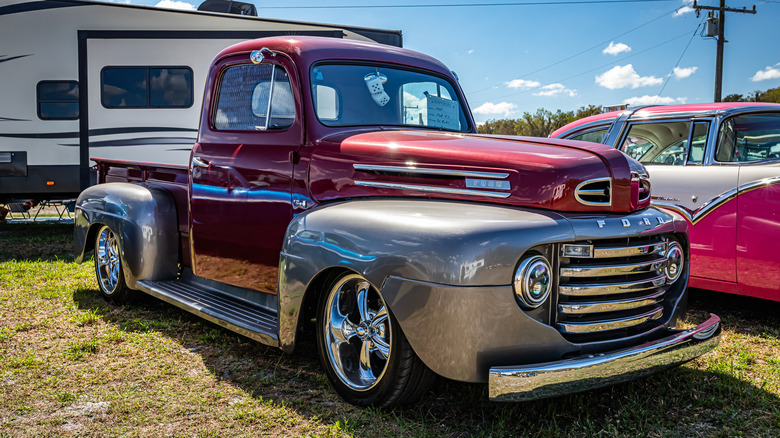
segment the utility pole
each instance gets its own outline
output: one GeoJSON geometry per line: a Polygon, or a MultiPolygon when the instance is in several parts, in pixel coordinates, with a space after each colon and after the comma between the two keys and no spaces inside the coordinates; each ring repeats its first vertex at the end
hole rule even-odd
{"type": "Polygon", "coordinates": [[[722,88],[722,78],[723,60],[724,44],[726,41],[724,37],[725,31],[725,12],[745,13],[756,14],[756,8],[754,4],[751,11],[744,7],[740,9],[734,8],[729,8],[725,6],[725,0],[720,0],[719,7],[702,6],[697,4],[697,0],[694,0],[693,7],[696,11],[697,19],[701,10],[707,10],[711,11],[708,21],[707,32],[707,36],[714,36],[714,34],[710,34],[711,25],[710,27],[711,19],[717,26],[717,48],[716,67],[714,95],[714,102],[721,102],[722,88]],[[713,10],[718,12],[717,17],[713,17],[713,10]]]}

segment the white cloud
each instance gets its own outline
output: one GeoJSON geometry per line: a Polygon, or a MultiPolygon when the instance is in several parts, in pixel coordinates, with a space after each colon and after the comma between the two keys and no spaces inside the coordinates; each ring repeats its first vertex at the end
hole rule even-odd
{"type": "Polygon", "coordinates": [[[617,66],[600,75],[596,76],[596,83],[601,86],[610,89],[617,89],[629,87],[634,88],[645,86],[660,85],[664,79],[651,76],[641,77],[634,69],[631,63],[625,66],[617,66]]]}
{"type": "Polygon", "coordinates": [[[616,55],[623,52],[628,52],[632,50],[631,47],[623,43],[619,43],[615,44],[614,42],[610,42],[610,44],[601,52],[605,54],[616,55]]]}
{"type": "Polygon", "coordinates": [[[514,79],[514,80],[506,82],[505,83],[508,88],[512,88],[527,89],[539,87],[541,85],[539,82],[535,81],[519,79],[514,79]]]}
{"type": "Polygon", "coordinates": [[[760,70],[755,73],[756,74],[750,79],[755,82],[760,81],[772,79],[776,79],[780,78],[780,62],[774,66],[767,66],[764,70],[760,70]]]}
{"type": "Polygon", "coordinates": [[[155,7],[171,9],[190,10],[195,10],[195,7],[191,4],[183,1],[173,0],[160,0],[155,6],[155,7]]]}
{"type": "Polygon", "coordinates": [[[688,13],[692,12],[695,10],[690,6],[686,5],[681,7],[676,10],[675,11],[673,15],[675,17],[681,16],[688,13]]]}
{"type": "Polygon", "coordinates": [[[566,94],[571,97],[578,95],[576,90],[566,88],[563,84],[558,83],[554,83],[543,86],[539,92],[533,94],[536,96],[556,96],[566,94]]]}
{"type": "Polygon", "coordinates": [[[674,77],[677,79],[682,79],[690,77],[691,75],[697,71],[698,67],[695,66],[693,67],[682,68],[678,67],[674,67],[673,72],[674,77]]]}
{"type": "Polygon", "coordinates": [[[469,51],[467,52],[469,55],[474,53],[476,51],[473,49],[469,49],[471,50],[467,50],[469,51]]]}
{"type": "Polygon", "coordinates": [[[517,105],[507,102],[503,102],[497,103],[487,102],[473,110],[474,113],[479,114],[491,115],[498,114],[503,114],[504,116],[508,116],[514,113],[517,105]]]}
{"type": "Polygon", "coordinates": [[[661,97],[657,95],[653,96],[647,95],[639,97],[632,97],[624,100],[623,103],[627,104],[631,106],[643,105],[660,104],[672,104],[676,103],[683,104],[687,101],[686,97],[673,98],[669,97],[661,97]]]}

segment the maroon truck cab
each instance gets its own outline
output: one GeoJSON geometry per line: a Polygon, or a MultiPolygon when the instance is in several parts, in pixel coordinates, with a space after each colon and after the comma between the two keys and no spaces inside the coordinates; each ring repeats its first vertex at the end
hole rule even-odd
{"type": "Polygon", "coordinates": [[[198,138],[188,169],[97,159],[100,184],[85,191],[77,203],[76,240],[82,255],[94,249],[97,279],[105,296],[120,302],[139,289],[258,341],[292,351],[301,328],[313,321],[322,366],[341,397],[358,405],[389,406],[419,400],[435,374],[463,381],[488,382],[493,400],[524,400],[577,391],[633,378],[685,362],[716,346],[721,328],[715,315],[693,330],[679,331],[675,326],[685,310],[689,247],[684,219],[649,207],[650,188],[643,165],[612,148],[562,140],[479,136],[457,80],[441,62],[416,52],[370,43],[306,37],[282,37],[250,41],[227,48],[214,60],[207,83],[198,138]]]}

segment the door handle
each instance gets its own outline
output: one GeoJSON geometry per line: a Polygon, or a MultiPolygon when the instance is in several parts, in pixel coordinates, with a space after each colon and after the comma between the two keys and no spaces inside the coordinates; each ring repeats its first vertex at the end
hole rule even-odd
{"type": "Polygon", "coordinates": [[[197,157],[193,157],[192,159],[192,163],[193,167],[208,168],[210,167],[210,162],[201,158],[197,157]]]}

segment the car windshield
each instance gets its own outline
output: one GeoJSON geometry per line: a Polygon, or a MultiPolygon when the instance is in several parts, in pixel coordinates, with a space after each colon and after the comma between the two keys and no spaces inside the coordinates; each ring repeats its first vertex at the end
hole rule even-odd
{"type": "Polygon", "coordinates": [[[311,69],[312,94],[317,117],[325,126],[357,126],[374,125],[397,126],[421,126],[429,128],[454,131],[467,131],[469,127],[464,106],[458,99],[453,85],[446,79],[417,71],[405,70],[379,65],[339,64],[321,64],[311,69]]]}

